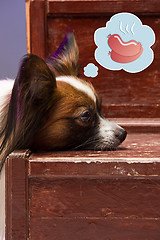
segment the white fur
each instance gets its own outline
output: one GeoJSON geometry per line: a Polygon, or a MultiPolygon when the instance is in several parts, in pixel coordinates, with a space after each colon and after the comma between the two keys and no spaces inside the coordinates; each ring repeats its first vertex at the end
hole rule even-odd
{"type": "Polygon", "coordinates": [[[69,84],[73,87],[86,94],[95,102],[96,102],[96,97],[93,90],[86,84],[76,78],[71,76],[59,76],[61,77],[57,77],[56,80],[65,82],[69,84]]]}
{"type": "Polygon", "coordinates": [[[100,128],[99,126],[100,131],[100,135],[103,137],[105,137],[106,133],[108,133],[110,131],[117,130],[115,129],[119,130],[122,128],[115,123],[111,121],[110,121],[107,119],[100,117],[100,125],[99,123],[100,128]]]}
{"type": "MultiPolygon", "coordinates": [[[[0,174],[0,240],[4,240],[5,238],[5,166],[4,166],[0,174]]],[[[0,80],[0,110],[2,107],[6,100],[7,101],[6,97],[12,90],[14,82],[14,80],[8,79],[6,80],[0,80]]]]}
{"type": "MultiPolygon", "coordinates": [[[[79,90],[80,91],[84,92],[88,96],[95,102],[96,102],[96,97],[93,90],[89,87],[90,86],[84,83],[79,80],[78,79],[71,76],[61,76],[56,78],[57,81],[61,81],[65,82],[69,84],[73,87],[79,90]]],[[[14,82],[14,80],[10,79],[6,79],[8,80],[0,80],[0,109],[3,103],[4,105],[4,102],[6,95],[10,93],[12,90],[14,82]]]]}
{"type": "Polygon", "coordinates": [[[110,148],[110,147],[113,148],[120,144],[120,142],[118,138],[116,138],[115,134],[119,132],[119,131],[123,129],[115,123],[106,119],[100,117],[99,120],[99,129],[98,133],[100,141],[98,144],[98,145],[103,151],[103,147],[105,149],[106,146],[110,148]]]}
{"type": "Polygon", "coordinates": [[[0,80],[0,109],[1,109],[3,104],[5,103],[3,102],[7,99],[5,99],[7,94],[9,94],[12,90],[14,82],[14,80],[10,79],[6,79],[8,80],[0,80]]]}

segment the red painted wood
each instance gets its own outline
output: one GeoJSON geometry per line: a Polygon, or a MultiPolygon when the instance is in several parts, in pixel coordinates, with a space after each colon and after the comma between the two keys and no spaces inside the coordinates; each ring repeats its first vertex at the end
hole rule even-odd
{"type": "MultiPolygon", "coordinates": [[[[63,152],[45,153],[43,155],[36,153],[37,154],[32,154],[31,165],[31,169],[30,167],[31,174],[33,174],[32,169],[35,163],[35,165],[34,169],[37,171],[36,175],[40,170],[40,174],[42,174],[41,170],[45,172],[46,171],[46,175],[48,173],[50,173],[48,168],[47,172],[45,169],[45,164],[43,164],[41,169],[37,164],[42,161],[43,163],[43,158],[57,162],[62,159],[64,159],[64,163],[66,161],[76,161],[80,162],[87,161],[87,160],[97,162],[95,161],[101,160],[107,162],[117,161],[124,162],[131,161],[135,159],[141,163],[146,163],[145,159],[152,161],[152,159],[157,159],[158,162],[160,157],[160,153],[159,149],[160,143],[159,132],[158,134],[148,133],[141,133],[135,134],[133,133],[128,135],[126,139],[119,147],[116,151],[67,151],[63,152]]],[[[69,169],[65,169],[65,171],[69,171],[69,169]]],[[[86,169],[88,165],[86,163],[86,169]]]]}
{"type": "Polygon", "coordinates": [[[75,218],[74,219],[68,218],[62,218],[58,219],[50,218],[52,219],[44,218],[38,222],[38,224],[33,230],[31,235],[31,239],[48,240],[52,239],[53,240],[58,240],[56,239],[65,240],[91,240],[89,239],[97,240],[101,239],[102,240],[106,240],[110,239],[115,240],[125,240],[123,239],[130,240],[159,240],[160,233],[160,229],[159,227],[160,223],[159,219],[143,219],[145,220],[139,219],[120,219],[112,218],[114,219],[108,218],[104,219],[94,218],[85,218],[75,218]],[[40,234],[38,231],[40,228],[44,230],[40,234]]]}
{"type": "Polygon", "coordinates": [[[133,1],[135,0],[120,0],[122,1],[116,0],[103,1],[97,0],[92,1],[84,0],[81,1],[71,0],[64,1],[60,0],[48,0],[48,13],[55,14],[70,14],[77,13],[75,14],[90,13],[103,13],[108,13],[127,12],[148,13],[159,12],[160,10],[160,5],[158,0],[153,0],[151,5],[151,0],[142,1],[144,0],[133,1]]]}
{"type": "Polygon", "coordinates": [[[156,42],[153,47],[155,58],[151,66],[142,72],[135,74],[130,74],[123,71],[112,71],[106,70],[99,66],[99,76],[94,79],[89,79],[103,98],[103,110],[106,117],[113,118],[130,132],[123,144],[115,151],[82,151],[39,153],[33,153],[29,156],[28,151],[16,151],[8,157],[6,168],[6,240],[16,239],[47,240],[53,239],[58,240],[104,240],[108,239],[117,240],[160,240],[160,209],[159,205],[160,191],[160,153],[159,149],[160,143],[159,133],[160,129],[160,113],[159,109],[160,103],[160,71],[159,67],[160,59],[160,20],[159,15],[160,9],[159,0],[144,0],[130,1],[126,0],[94,1],[73,1],[29,0],[28,11],[30,21],[29,28],[30,38],[28,39],[32,53],[45,57],[54,52],[61,42],[67,29],[73,29],[79,46],[81,71],[80,76],[84,79],[83,68],[90,62],[97,64],[94,58],[95,45],[93,40],[94,32],[98,27],[103,27],[113,14],[123,11],[131,11],[140,17],[143,23],[152,27],[156,35],[156,42]]]}
{"type": "Polygon", "coordinates": [[[46,34],[46,20],[45,1],[43,0],[31,0],[28,2],[30,3],[26,5],[27,7],[27,13],[29,14],[27,23],[29,25],[28,28],[28,37],[27,39],[30,53],[36,54],[37,55],[43,58],[46,54],[47,39],[46,34]]]}
{"type": "MultiPolygon", "coordinates": [[[[127,218],[131,219],[135,218],[139,218],[143,219],[148,218],[152,219],[156,218],[160,218],[159,206],[160,190],[158,190],[157,186],[160,182],[160,177],[150,178],[150,177],[143,179],[136,177],[131,177],[126,180],[126,178],[116,178],[112,176],[109,178],[107,174],[101,175],[84,176],[83,174],[75,174],[70,177],[69,175],[57,176],[48,176],[48,178],[31,178],[30,184],[31,200],[30,198],[31,220],[31,225],[33,229],[32,222],[32,218],[37,220],[41,218],[60,218],[64,217],[69,218],[106,218],[104,217],[113,218],[127,218]]],[[[107,163],[105,167],[103,164],[103,167],[107,168],[107,163]]]]}
{"type": "Polygon", "coordinates": [[[6,240],[17,239],[27,239],[29,231],[28,226],[28,163],[27,161],[28,151],[22,151],[20,152],[11,154],[8,158],[6,162],[5,172],[6,200],[6,240]]]}
{"type": "Polygon", "coordinates": [[[160,133],[160,119],[158,118],[112,118],[111,120],[115,122],[127,130],[128,133],[160,133]]]}
{"type": "Polygon", "coordinates": [[[29,42],[31,38],[31,52],[32,52],[42,57],[46,57],[55,52],[64,37],[66,31],[73,29],[75,33],[80,52],[80,64],[81,68],[80,77],[84,78],[92,82],[98,92],[103,100],[103,104],[102,104],[104,115],[110,118],[142,118],[160,118],[160,113],[159,109],[160,105],[160,99],[159,95],[160,89],[160,72],[159,68],[160,58],[160,20],[159,16],[160,8],[159,0],[149,1],[151,0],[144,1],[140,0],[134,1],[123,0],[99,1],[57,1],[49,0],[45,2],[44,0],[34,0],[30,2],[30,24],[31,34],[29,42]],[[122,71],[111,71],[103,68],[94,60],[94,52],[96,48],[94,41],[94,34],[95,30],[106,25],[106,22],[116,13],[125,11],[134,13],[141,19],[142,23],[149,26],[154,30],[156,37],[156,42],[153,47],[154,55],[154,61],[149,67],[140,73],[132,74],[122,71]],[[86,78],[83,73],[83,69],[89,62],[92,62],[99,67],[99,75],[94,79],[86,78]]]}
{"type": "Polygon", "coordinates": [[[156,35],[156,43],[153,47],[155,54],[155,60],[148,68],[141,72],[133,74],[122,71],[111,71],[103,68],[94,60],[94,52],[96,48],[94,41],[94,33],[97,28],[105,26],[110,17],[108,16],[84,16],[86,17],[79,16],[73,17],[71,15],[66,17],[50,17],[48,20],[48,44],[49,42],[48,48],[49,54],[53,53],[61,42],[67,29],[74,29],[80,52],[81,77],[92,82],[97,91],[102,98],[102,105],[105,116],[111,118],[116,117],[123,118],[133,118],[137,117],[154,118],[160,117],[160,111],[158,111],[160,104],[159,91],[160,93],[160,81],[159,83],[160,75],[159,67],[160,57],[160,22],[156,16],[148,17],[139,16],[143,23],[152,27],[156,35]],[[84,77],[83,68],[90,62],[94,63],[95,65],[99,67],[99,74],[95,79],[84,77]]]}
{"type": "Polygon", "coordinates": [[[159,186],[160,182],[160,161],[159,144],[160,146],[159,134],[147,133],[129,134],[125,141],[117,151],[80,151],[33,153],[29,155],[29,151],[17,151],[9,156],[6,167],[6,204],[7,208],[6,219],[6,232],[7,240],[14,239],[25,239],[28,235],[30,240],[43,239],[41,240],[58,239],[63,240],[74,239],[81,240],[92,239],[96,240],[103,239],[121,240],[128,239],[133,240],[146,239],[158,240],[160,233],[159,227],[160,221],[160,208],[159,204],[160,192],[159,186]]]}

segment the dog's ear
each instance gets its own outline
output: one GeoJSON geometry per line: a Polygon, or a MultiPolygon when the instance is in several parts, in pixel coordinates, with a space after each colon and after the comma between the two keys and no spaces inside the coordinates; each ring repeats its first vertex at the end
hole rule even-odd
{"type": "Polygon", "coordinates": [[[72,75],[77,76],[79,71],[78,60],[79,56],[79,52],[78,48],[73,32],[67,32],[63,41],[56,52],[47,59],[47,63],[50,69],[54,72],[56,76],[67,75],[72,75]]]}
{"type": "Polygon", "coordinates": [[[15,91],[15,97],[16,95],[19,99],[18,100],[22,108],[26,106],[26,103],[31,105],[31,108],[35,106],[42,109],[42,108],[47,109],[49,108],[51,100],[53,95],[53,91],[56,87],[56,79],[53,72],[50,70],[44,60],[37,56],[32,54],[31,54],[24,56],[18,73],[15,82],[13,89],[12,96],[13,97],[15,91]]]}
{"type": "Polygon", "coordinates": [[[0,150],[2,151],[10,141],[10,147],[9,151],[13,151],[15,148],[28,147],[30,140],[36,131],[43,123],[47,114],[53,103],[55,97],[53,92],[56,91],[56,80],[54,75],[42,59],[35,55],[26,55],[23,59],[18,73],[15,81],[10,100],[8,113],[5,125],[0,134],[2,138],[3,135],[3,141],[0,150]]]}

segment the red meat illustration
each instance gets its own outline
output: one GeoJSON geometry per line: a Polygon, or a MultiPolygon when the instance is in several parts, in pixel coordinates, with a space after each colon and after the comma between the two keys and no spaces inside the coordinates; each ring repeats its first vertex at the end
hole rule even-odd
{"type": "Polygon", "coordinates": [[[108,44],[112,50],[109,54],[111,57],[113,61],[120,63],[127,63],[132,62],[139,58],[141,55],[143,51],[143,48],[140,42],[136,42],[135,40],[127,41],[129,42],[124,42],[118,34],[113,34],[115,35],[109,35],[108,38],[108,44]]]}

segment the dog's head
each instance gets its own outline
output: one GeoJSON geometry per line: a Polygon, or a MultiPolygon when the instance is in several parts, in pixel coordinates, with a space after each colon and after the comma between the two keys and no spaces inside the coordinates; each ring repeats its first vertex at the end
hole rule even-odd
{"type": "Polygon", "coordinates": [[[78,48],[73,33],[68,33],[56,53],[49,58],[46,62],[37,56],[31,54],[24,57],[14,85],[11,97],[5,129],[5,135],[3,145],[9,136],[11,136],[13,148],[29,147],[40,150],[86,149],[102,150],[113,149],[117,147],[126,137],[126,131],[116,124],[104,118],[101,111],[101,101],[95,90],[91,84],[77,77],[78,73],[78,48]]]}

